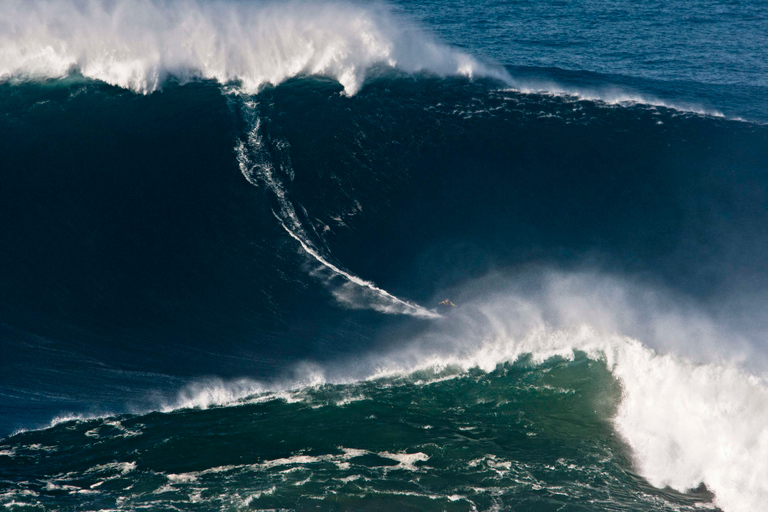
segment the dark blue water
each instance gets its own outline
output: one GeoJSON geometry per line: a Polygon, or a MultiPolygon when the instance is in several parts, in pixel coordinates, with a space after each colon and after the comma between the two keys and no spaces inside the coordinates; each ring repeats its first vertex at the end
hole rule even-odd
{"type": "Polygon", "coordinates": [[[765,5],[752,2],[722,1],[627,2],[621,1],[575,1],[448,2],[440,0],[435,2],[397,2],[398,9],[419,20],[442,38],[460,47],[514,67],[513,76],[547,79],[555,84],[593,92],[646,94],[660,100],[688,102],[731,115],[766,121],[765,90],[768,71],[765,57],[768,44],[765,5]]]}
{"type": "Polygon", "coordinates": [[[11,510],[193,509],[454,510],[753,510],[768,496],[766,458],[766,331],[768,143],[768,9],[760,4],[732,2],[400,2],[392,5],[225,2],[5,2],[0,3],[0,413],[0,501],[11,510]]]}

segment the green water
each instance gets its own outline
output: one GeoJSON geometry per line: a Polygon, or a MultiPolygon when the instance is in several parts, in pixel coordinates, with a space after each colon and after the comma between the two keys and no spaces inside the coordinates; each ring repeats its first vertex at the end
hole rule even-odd
{"type": "Polygon", "coordinates": [[[555,359],[538,366],[526,359],[499,367],[492,372],[432,369],[408,375],[346,385],[326,385],[274,394],[255,395],[231,406],[65,422],[47,430],[21,433],[4,440],[0,447],[1,503],[9,510],[383,510],[513,510],[517,511],[598,510],[690,510],[710,498],[705,491],[688,495],[652,488],[634,473],[629,450],[613,431],[611,420],[622,391],[603,363],[579,355],[572,361],[555,359]]]}

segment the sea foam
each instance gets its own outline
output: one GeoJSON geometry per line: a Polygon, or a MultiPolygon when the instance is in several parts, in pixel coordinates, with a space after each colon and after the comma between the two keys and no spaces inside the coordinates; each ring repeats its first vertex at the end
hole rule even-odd
{"type": "Polygon", "coordinates": [[[422,30],[395,15],[382,3],[371,6],[338,2],[277,1],[249,2],[235,0],[193,1],[169,0],[82,0],[0,0],[0,78],[39,78],[62,77],[76,70],[86,77],[143,93],[156,91],[170,75],[181,80],[212,79],[222,83],[236,82],[244,92],[255,92],[267,84],[278,84],[289,78],[304,74],[332,77],[342,85],[346,94],[352,95],[361,87],[367,70],[374,65],[395,67],[407,73],[424,72],[442,75],[488,75],[505,78],[505,71],[482,64],[466,54],[439,43],[422,30]]]}

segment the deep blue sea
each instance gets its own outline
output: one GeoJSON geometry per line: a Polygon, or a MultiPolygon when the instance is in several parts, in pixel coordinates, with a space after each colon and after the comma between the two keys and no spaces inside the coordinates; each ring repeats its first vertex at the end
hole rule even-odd
{"type": "Polygon", "coordinates": [[[761,511],[768,502],[768,94],[768,2],[729,0],[519,0],[281,1],[211,0],[0,0],[0,506],[7,511],[221,510],[366,511],[761,511]]]}

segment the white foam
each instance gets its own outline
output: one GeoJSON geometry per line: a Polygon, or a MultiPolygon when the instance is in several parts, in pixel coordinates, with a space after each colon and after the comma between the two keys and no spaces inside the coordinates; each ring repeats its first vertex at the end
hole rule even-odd
{"type": "MultiPolygon", "coordinates": [[[[262,382],[247,378],[231,379],[208,378],[192,381],[178,391],[173,399],[159,399],[159,405],[137,413],[155,410],[170,412],[185,409],[199,409],[203,410],[213,407],[262,403],[274,400],[280,400],[288,404],[302,402],[310,398],[306,393],[309,389],[313,389],[328,383],[325,375],[314,365],[298,363],[293,369],[295,376],[272,382],[262,382]]],[[[366,399],[361,396],[341,397],[340,402],[366,399]]]]}
{"type": "Polygon", "coordinates": [[[89,437],[100,438],[102,435],[100,431],[101,427],[104,425],[113,427],[119,431],[119,434],[110,433],[110,437],[120,437],[124,438],[133,437],[143,434],[138,430],[132,430],[123,426],[121,422],[117,420],[107,420],[98,426],[84,433],[85,436],[89,437]]]}
{"type": "Polygon", "coordinates": [[[111,472],[117,472],[122,475],[126,474],[135,470],[136,468],[136,462],[113,462],[95,466],[87,470],[86,473],[111,472]]]}
{"type": "MultiPolygon", "coordinates": [[[[30,497],[35,497],[39,496],[39,493],[28,489],[16,489],[1,493],[0,494],[0,498],[7,498],[15,496],[30,497]]],[[[27,504],[21,506],[29,506],[27,504]]],[[[12,506],[9,504],[5,506],[12,506]]]]}
{"type": "MultiPolygon", "coordinates": [[[[52,482],[45,482],[45,491],[79,491],[83,487],[77,487],[73,485],[62,485],[56,484],[52,482]]],[[[100,484],[93,484],[98,486],[100,484]]],[[[93,485],[91,487],[95,487],[93,485]]]]}
{"type": "MultiPolygon", "coordinates": [[[[246,466],[238,466],[242,468],[247,468],[253,471],[262,471],[285,467],[280,473],[288,473],[294,471],[299,467],[310,464],[327,463],[335,464],[340,470],[346,470],[350,468],[351,464],[348,460],[372,453],[365,450],[361,450],[356,448],[347,448],[340,446],[341,454],[321,455],[316,456],[299,454],[277,459],[267,460],[258,464],[250,464],[246,466]]],[[[423,454],[394,454],[390,457],[387,455],[381,454],[399,462],[398,468],[415,470],[413,463],[419,460],[425,460],[430,458],[423,454]]],[[[302,485],[300,482],[295,485],[302,485]]]]}
{"type": "Polygon", "coordinates": [[[737,367],[747,351],[737,333],[730,332],[702,311],[695,313],[686,304],[675,306],[674,301],[656,300],[654,307],[641,286],[594,276],[586,281],[573,276],[558,276],[536,294],[498,294],[460,306],[451,323],[396,353],[378,357],[382,369],[376,375],[391,375],[430,368],[445,368],[494,370],[498,364],[530,354],[535,363],[557,356],[572,360],[577,350],[604,362],[621,384],[623,393],[613,424],[632,449],[639,472],[657,487],[668,486],[683,492],[705,484],[715,495],[715,504],[726,512],[759,511],[768,500],[768,385],[765,379],[737,367]],[[656,350],[635,339],[620,334],[616,329],[631,329],[634,322],[642,323],[656,350]],[[678,353],[698,349],[700,362],[694,362],[678,353]],[[618,300],[617,289],[635,298],[618,300]],[[736,352],[732,360],[725,357],[730,347],[736,352]],[[719,340],[719,352],[711,345],[719,340]]]}
{"type": "Polygon", "coordinates": [[[415,465],[418,462],[422,462],[426,461],[431,457],[421,452],[410,453],[400,452],[399,453],[385,452],[387,451],[378,453],[379,456],[398,461],[398,465],[392,469],[401,469],[409,471],[418,471],[419,468],[415,465]]]}
{"type": "Polygon", "coordinates": [[[346,395],[339,399],[334,401],[334,404],[338,407],[343,407],[350,404],[355,402],[369,400],[369,397],[362,394],[358,394],[354,395],[346,395]]]}
{"type": "Polygon", "coordinates": [[[693,489],[703,482],[716,494],[716,504],[727,512],[743,512],[759,510],[768,502],[768,387],[756,377],[745,374],[735,368],[712,365],[696,365],[671,355],[658,355],[636,343],[624,345],[614,374],[623,382],[625,393],[615,421],[618,430],[633,447],[639,469],[657,487],[669,486],[679,490],[693,489]]]}
{"type": "Polygon", "coordinates": [[[320,456],[294,455],[294,456],[266,461],[260,465],[261,468],[266,469],[282,466],[301,465],[312,464],[325,461],[329,458],[326,456],[320,456]]]}
{"type": "Polygon", "coordinates": [[[168,480],[174,483],[189,483],[197,481],[197,475],[194,473],[182,473],[180,474],[167,474],[166,476],[168,480]]]}
{"type": "Polygon", "coordinates": [[[466,54],[438,43],[421,30],[395,15],[383,4],[365,5],[342,2],[315,2],[291,0],[283,2],[148,0],[85,1],[69,0],[1,0],[0,5],[0,76],[62,77],[75,67],[85,76],[143,93],[155,91],[170,74],[184,80],[199,78],[216,80],[222,83],[239,82],[245,91],[255,92],[267,84],[277,84],[300,74],[322,75],[335,78],[349,95],[360,89],[368,68],[378,64],[395,67],[409,73],[424,71],[444,75],[472,76],[486,74],[504,77],[505,71],[482,65],[466,54]]]}
{"type": "Polygon", "coordinates": [[[277,490],[276,486],[273,486],[268,489],[260,491],[257,491],[252,494],[244,499],[241,503],[241,507],[248,507],[254,499],[259,499],[263,496],[268,496],[273,494],[277,490]]]}
{"type": "MultiPolygon", "coordinates": [[[[59,415],[53,418],[50,423],[43,428],[51,428],[63,423],[74,422],[84,422],[113,415],[111,413],[97,414],[98,413],[82,414],[64,413],[66,414],[59,415]]],[[[21,429],[13,433],[15,434],[26,431],[21,429]]]]}

